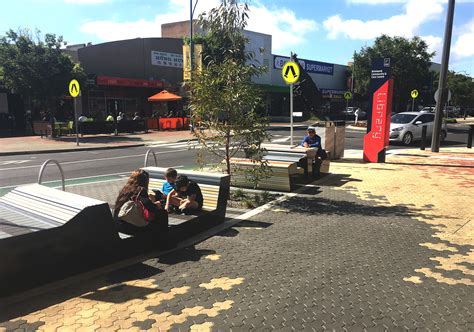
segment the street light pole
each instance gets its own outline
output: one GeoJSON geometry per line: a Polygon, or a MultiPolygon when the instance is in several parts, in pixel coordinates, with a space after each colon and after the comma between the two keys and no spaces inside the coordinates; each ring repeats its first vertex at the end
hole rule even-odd
{"type": "Polygon", "coordinates": [[[436,104],[435,119],[432,137],[432,141],[431,152],[439,152],[440,140],[440,136],[443,116],[442,109],[447,99],[447,77],[449,60],[453,22],[454,10],[455,4],[455,0],[449,0],[448,4],[448,8],[443,47],[441,66],[440,76],[438,88],[440,92],[439,97],[436,104]]]}
{"type": "Polygon", "coordinates": [[[190,0],[190,80],[192,79],[193,63],[193,13],[193,2],[194,1],[190,0]]]}

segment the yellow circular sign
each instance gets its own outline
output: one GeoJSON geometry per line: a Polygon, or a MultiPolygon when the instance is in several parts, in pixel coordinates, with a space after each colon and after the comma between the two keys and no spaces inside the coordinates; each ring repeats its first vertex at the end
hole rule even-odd
{"type": "Polygon", "coordinates": [[[411,96],[414,100],[415,99],[417,98],[419,93],[418,90],[415,89],[411,91],[411,96]]]}
{"type": "Polygon", "coordinates": [[[80,87],[79,83],[76,79],[72,79],[69,84],[69,92],[72,97],[76,97],[79,95],[80,91],[80,87]]]}
{"type": "Polygon", "coordinates": [[[352,93],[350,91],[346,91],[344,94],[344,98],[347,100],[351,99],[352,97],[352,93]]]}
{"type": "Polygon", "coordinates": [[[298,64],[293,61],[289,61],[283,66],[282,71],[282,76],[284,81],[288,84],[292,84],[296,83],[299,79],[300,74],[300,70],[298,64]]]}

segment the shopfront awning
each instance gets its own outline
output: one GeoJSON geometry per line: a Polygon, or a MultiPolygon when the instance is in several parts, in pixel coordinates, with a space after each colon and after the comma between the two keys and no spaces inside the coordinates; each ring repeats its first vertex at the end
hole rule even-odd
{"type": "Polygon", "coordinates": [[[180,100],[183,98],[182,97],[175,94],[169,92],[165,90],[162,91],[148,98],[148,101],[152,102],[159,101],[157,102],[162,101],[164,102],[169,101],[175,101],[180,100]]]}

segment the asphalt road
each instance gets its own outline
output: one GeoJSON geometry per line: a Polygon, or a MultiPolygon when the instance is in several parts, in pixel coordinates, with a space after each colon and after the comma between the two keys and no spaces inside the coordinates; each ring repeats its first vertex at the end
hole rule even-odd
{"type": "MultiPolygon", "coordinates": [[[[465,146],[467,141],[468,126],[458,125],[448,125],[448,134],[447,139],[441,146],[465,146]]],[[[359,150],[363,149],[363,138],[365,134],[365,131],[356,129],[346,128],[345,133],[345,149],[355,149],[359,150]]],[[[290,129],[281,127],[271,128],[270,132],[273,136],[272,140],[284,144],[289,144],[289,138],[290,129]]],[[[300,142],[306,133],[306,126],[296,126],[294,129],[294,142],[300,142]]],[[[396,149],[407,149],[405,148],[415,149],[419,149],[419,142],[415,142],[410,146],[405,146],[401,144],[391,144],[387,150],[396,149]]]]}
{"type": "MultiPolygon", "coordinates": [[[[54,159],[60,162],[63,168],[68,185],[84,183],[115,180],[119,177],[126,176],[133,170],[143,166],[145,154],[149,147],[130,148],[107,150],[27,155],[5,156],[0,158],[0,195],[17,185],[36,182],[41,164],[48,159],[54,159]]],[[[160,166],[192,169],[197,167],[197,150],[184,143],[170,143],[153,146],[160,166]]],[[[465,145],[467,137],[467,126],[457,126],[449,126],[448,140],[444,145],[455,146],[465,145]]],[[[346,129],[345,149],[363,149],[364,131],[350,129],[346,129]]],[[[47,167],[42,180],[50,186],[60,186],[59,175],[56,166],[52,165],[47,167]]],[[[271,128],[272,141],[283,144],[289,144],[289,128],[271,128]]],[[[298,142],[304,137],[306,126],[297,126],[294,130],[294,141],[298,142]]],[[[206,154],[202,159],[210,163],[218,161],[206,154]]],[[[400,145],[390,146],[389,150],[407,147],[400,145]]],[[[414,145],[409,148],[417,149],[419,145],[414,145]]],[[[154,161],[150,160],[149,165],[154,161]]]]}

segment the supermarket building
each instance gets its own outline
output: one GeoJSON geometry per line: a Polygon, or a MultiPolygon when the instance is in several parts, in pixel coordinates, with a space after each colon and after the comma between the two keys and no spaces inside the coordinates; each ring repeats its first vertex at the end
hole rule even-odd
{"type": "MultiPolygon", "coordinates": [[[[189,21],[162,25],[162,38],[140,38],[110,42],[93,45],[72,45],[65,50],[74,60],[80,62],[89,78],[82,90],[82,97],[78,105],[79,113],[84,113],[96,118],[105,118],[108,112],[124,112],[130,115],[137,112],[146,117],[166,111],[164,106],[157,103],[149,103],[146,98],[164,89],[183,95],[182,87],[183,73],[182,37],[188,33],[189,21]]],[[[254,80],[265,93],[265,106],[267,114],[272,117],[289,117],[288,87],[281,78],[281,68],[290,57],[271,54],[272,39],[271,35],[248,31],[243,31],[249,41],[246,50],[254,52],[256,63],[266,66],[269,70],[254,80]]],[[[341,102],[343,93],[347,88],[347,66],[299,58],[300,63],[316,84],[327,101],[341,102]]],[[[174,108],[179,110],[183,106],[178,103],[174,108]]]]}

